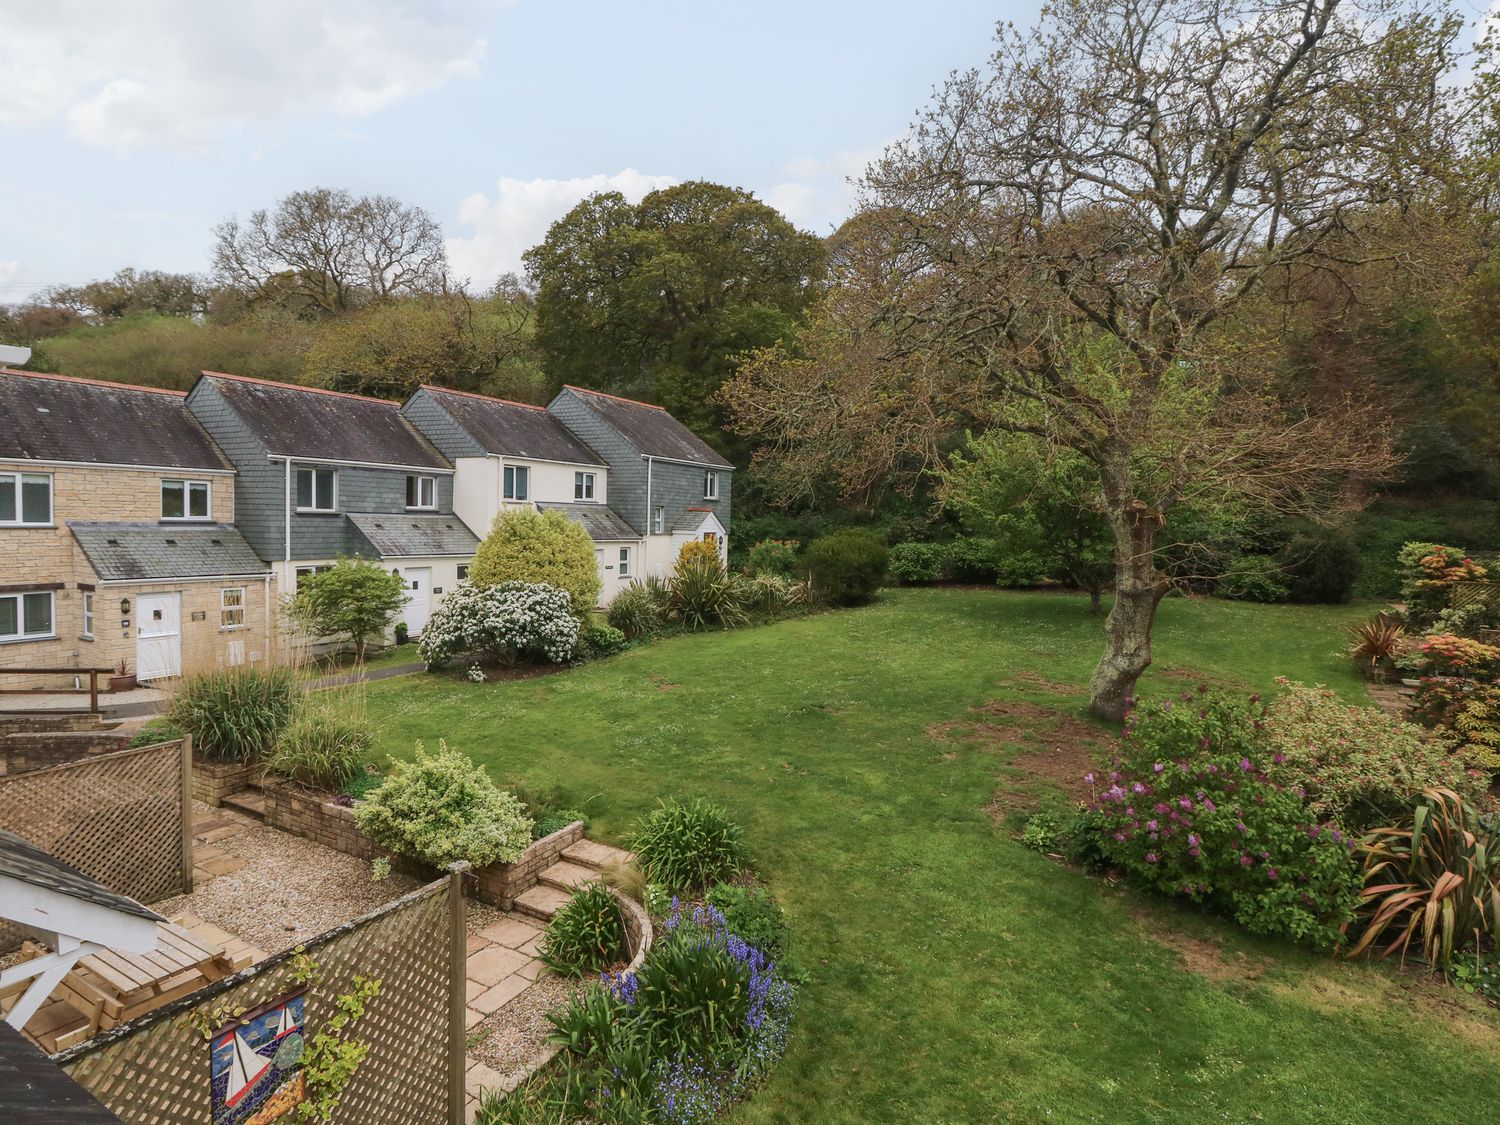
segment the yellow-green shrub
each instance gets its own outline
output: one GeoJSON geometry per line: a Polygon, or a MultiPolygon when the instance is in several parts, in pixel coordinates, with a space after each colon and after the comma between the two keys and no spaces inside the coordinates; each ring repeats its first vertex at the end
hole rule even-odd
{"type": "Polygon", "coordinates": [[[596,607],[601,587],[596,566],[593,541],[583,527],[555,511],[542,512],[518,510],[501,513],[477,550],[469,572],[469,581],[476,587],[487,587],[509,582],[549,585],[566,591],[572,600],[574,614],[581,617],[596,607]]]}

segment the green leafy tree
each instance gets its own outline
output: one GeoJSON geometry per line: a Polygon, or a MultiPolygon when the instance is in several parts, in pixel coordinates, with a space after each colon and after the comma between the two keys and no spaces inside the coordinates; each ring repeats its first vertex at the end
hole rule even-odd
{"type": "Polygon", "coordinates": [[[292,615],[316,635],[348,635],[354,644],[356,661],[362,663],[368,638],[384,633],[399,618],[407,600],[405,582],[399,574],[391,573],[378,563],[360,559],[340,559],[332,567],[303,578],[291,606],[292,615]]]}
{"type": "Polygon", "coordinates": [[[735,355],[790,335],[798,315],[816,295],[825,270],[822,240],[796,228],[777,211],[743,190],[705,182],[692,182],[649,193],[635,206],[615,192],[591,195],[551,227],[544,242],[524,257],[537,291],[537,342],[554,387],[568,382],[658,401],[712,443],[725,441],[713,395],[735,368],[735,355]]]}
{"type": "Polygon", "coordinates": [[[1098,476],[1086,460],[1070,449],[1052,449],[1032,435],[992,431],[969,439],[967,450],[954,453],[943,473],[946,503],[973,533],[996,540],[1002,553],[1036,553],[1045,559],[1050,573],[1089,593],[1093,613],[1102,610],[1102,595],[1114,575],[1113,539],[1101,509],[1098,476]]]}
{"type": "Polygon", "coordinates": [[[529,402],[541,401],[545,393],[544,379],[533,346],[530,300],[522,295],[493,294],[477,300],[459,292],[382,302],[325,324],[309,350],[303,371],[305,381],[343,391],[401,400],[425,383],[529,402]]]}
{"type": "Polygon", "coordinates": [[[582,618],[596,606],[601,588],[592,540],[584,528],[558,512],[518,509],[498,514],[488,535],[479,545],[469,572],[469,582],[482,588],[507,582],[542,583],[565,591],[571,596],[574,614],[582,618]]]}

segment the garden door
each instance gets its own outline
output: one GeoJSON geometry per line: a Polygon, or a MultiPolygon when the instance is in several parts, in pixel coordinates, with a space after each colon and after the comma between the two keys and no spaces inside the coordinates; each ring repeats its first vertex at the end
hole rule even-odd
{"type": "Polygon", "coordinates": [[[181,672],[181,595],[177,593],[162,594],[142,594],[137,597],[137,639],[136,672],[140,682],[179,676],[181,672]]]}
{"type": "Polygon", "coordinates": [[[403,574],[407,590],[407,600],[403,614],[403,618],[410,636],[415,637],[421,633],[430,618],[431,608],[430,586],[431,572],[430,568],[405,568],[403,574]]]}

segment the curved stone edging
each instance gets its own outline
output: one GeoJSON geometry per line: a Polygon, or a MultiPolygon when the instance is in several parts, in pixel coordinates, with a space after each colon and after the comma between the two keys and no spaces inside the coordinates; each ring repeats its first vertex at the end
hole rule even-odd
{"type": "Polygon", "coordinates": [[[644,906],[611,886],[610,890],[620,908],[628,945],[632,952],[632,958],[624,972],[633,973],[640,968],[654,940],[654,929],[644,906]]]}

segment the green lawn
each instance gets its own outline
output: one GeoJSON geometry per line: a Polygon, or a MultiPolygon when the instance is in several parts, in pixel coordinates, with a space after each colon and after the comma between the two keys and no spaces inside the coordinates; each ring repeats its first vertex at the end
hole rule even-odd
{"type": "MultiPolygon", "coordinates": [[[[740,1118],[748,1121],[963,1122],[999,1119],[1086,1121],[1475,1121],[1488,1117],[1500,1076],[1500,1018],[1453,992],[1242,935],[1226,924],[1087,878],[1021,847],[985,810],[998,789],[1041,790],[1004,764],[1015,753],[1049,747],[1050,719],[1016,706],[973,739],[928,733],[990,701],[1044,705],[1081,717],[1084,697],[1049,685],[1084,685],[1101,643],[1098,624],[1073,597],[956,590],[887,591],[876,605],[762,628],[668,640],[597,665],[531,680],[476,686],[440,677],[410,677],[371,686],[369,700],[386,751],[403,754],[415,740],[445,740],[485,763],[496,778],[554,787],[592,813],[592,834],[617,841],[659,797],[708,795],[745,824],[760,869],[787,905],[812,971],[788,1059],[740,1118]]],[[[1158,664],[1143,682],[1143,693],[1181,690],[1175,668],[1259,690],[1280,675],[1327,683],[1352,700],[1364,691],[1341,654],[1344,625],[1368,615],[1369,607],[1330,609],[1173,600],[1163,604],[1156,636],[1158,664]]]]}

